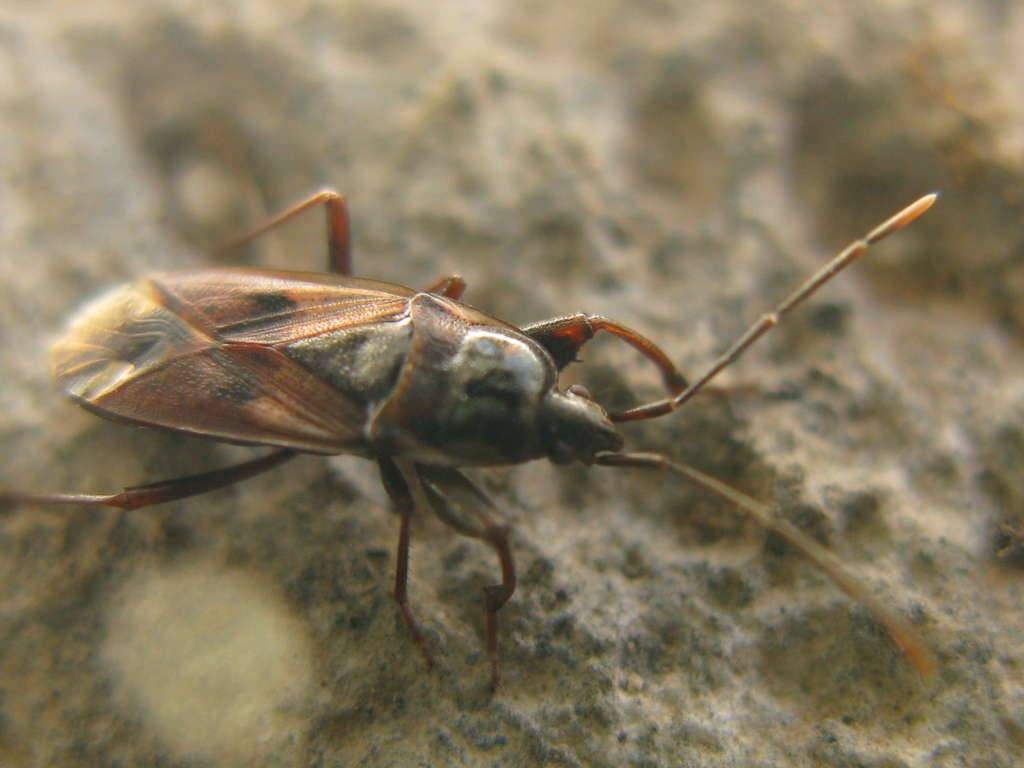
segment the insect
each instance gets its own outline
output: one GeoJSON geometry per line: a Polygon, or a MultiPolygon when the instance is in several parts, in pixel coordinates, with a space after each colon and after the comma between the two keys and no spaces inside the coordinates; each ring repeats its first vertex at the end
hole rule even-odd
{"type": "Polygon", "coordinates": [[[876,599],[828,550],[763,504],[701,472],[656,453],[627,451],[615,423],[656,418],[675,411],[801,302],[874,243],[914,220],[934,203],[935,194],[921,198],[843,250],[746,331],[698,378],[689,383],[659,347],[632,330],[604,317],[576,313],[517,328],[461,302],[466,283],[453,274],[422,290],[352,276],[349,214],[344,197],[327,189],[276,215],[235,242],[246,243],[318,205],[326,210],[330,273],[313,273],[223,268],[163,273],[119,288],[85,307],[53,350],[53,368],[61,388],[85,408],[105,418],[130,424],[188,433],[231,443],[274,447],[275,451],[233,466],[99,496],[0,491],[2,502],[139,508],[201,494],[261,474],[300,454],[352,454],[377,462],[384,487],[400,518],[394,599],[429,667],[434,660],[410,608],[407,587],[415,483],[438,516],[462,535],[485,541],[498,553],[501,583],[485,588],[486,644],[494,687],[500,683],[497,615],[517,587],[509,524],[487,496],[459,470],[464,467],[513,465],[533,460],[667,470],[683,476],[732,503],[799,549],[854,599],[866,606],[917,669],[927,676],[934,668],[932,657],[913,631],[876,599]],[[607,412],[581,385],[559,388],[559,374],[598,332],[609,333],[636,349],[659,370],[668,396],[624,411],[607,412]]]}

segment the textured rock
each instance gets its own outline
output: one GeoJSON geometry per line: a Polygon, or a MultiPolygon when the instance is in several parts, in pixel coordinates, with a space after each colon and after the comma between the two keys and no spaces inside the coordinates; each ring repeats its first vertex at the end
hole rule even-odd
{"type": "MultiPolygon", "coordinates": [[[[810,565],[708,494],[659,474],[535,465],[474,474],[513,520],[521,587],[502,615],[505,687],[488,693],[481,589],[498,575],[494,554],[425,515],[414,523],[413,606],[442,665],[428,674],[390,598],[397,526],[368,462],[306,458],[231,490],[135,513],[17,508],[0,516],[0,762],[11,765],[871,765],[1008,765],[1024,747],[1024,653],[1020,638],[1024,546],[1023,227],[1024,13],[1018,4],[741,2],[231,3],[171,2],[6,4],[0,10],[0,483],[27,488],[93,491],[196,472],[249,455],[246,450],[105,423],[67,404],[50,382],[46,350],[75,306],[106,287],[154,270],[216,263],[212,243],[326,183],[350,196],[358,273],[418,286],[455,271],[468,280],[467,301],[517,324],[579,310],[611,316],[657,340],[691,375],[829,254],[921,193],[942,190],[936,209],[835,281],[727,373],[732,396],[699,398],[678,414],[625,430],[631,446],[664,451],[764,499],[824,540],[923,636],[940,663],[934,680],[919,680],[870,618],[810,565]]],[[[656,377],[616,343],[595,343],[572,372],[608,404],[656,397],[656,377]]],[[[242,257],[243,262],[313,270],[323,266],[323,221],[313,213],[242,257]]]]}

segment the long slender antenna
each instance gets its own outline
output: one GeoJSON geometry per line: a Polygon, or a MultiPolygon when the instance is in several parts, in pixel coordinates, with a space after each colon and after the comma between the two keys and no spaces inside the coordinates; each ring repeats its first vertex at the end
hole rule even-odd
{"type": "Polygon", "coordinates": [[[934,657],[912,628],[888,609],[882,602],[874,597],[866,585],[846,568],[839,558],[789,521],[776,515],[768,506],[714,478],[686,465],[675,462],[661,454],[641,452],[598,453],[595,463],[604,466],[643,468],[668,470],[687,478],[736,506],[750,516],[761,526],[780,535],[825,573],[844,593],[864,607],[886,631],[893,642],[921,675],[927,678],[936,673],[936,663],[934,657]]]}
{"type": "Polygon", "coordinates": [[[609,414],[609,418],[615,422],[643,420],[659,417],[677,409],[736,359],[762,336],[777,325],[780,318],[802,302],[840,271],[857,259],[868,247],[912,222],[930,208],[937,198],[937,193],[932,193],[919,199],[876,227],[863,237],[854,241],[801,284],[772,311],[763,315],[699,377],[678,395],[609,414]]]}

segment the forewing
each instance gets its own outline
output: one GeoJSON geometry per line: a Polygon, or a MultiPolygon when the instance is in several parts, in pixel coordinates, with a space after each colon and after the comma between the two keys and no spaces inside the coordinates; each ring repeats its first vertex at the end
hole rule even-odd
{"type": "Polygon", "coordinates": [[[178,430],[233,442],[278,445],[316,453],[365,453],[365,408],[273,346],[384,320],[400,320],[407,311],[406,289],[384,283],[331,276],[233,270],[214,270],[188,273],[168,273],[119,290],[91,305],[77,318],[65,339],[53,350],[54,369],[63,388],[87,407],[107,417],[135,424],[178,430]]]}
{"type": "Polygon", "coordinates": [[[416,292],[398,285],[352,277],[314,273],[297,273],[233,269],[214,269],[198,271],[167,273],[151,277],[147,282],[154,294],[154,298],[194,327],[221,341],[263,344],[278,344],[311,337],[338,330],[397,319],[408,313],[408,300],[416,292]]]}
{"type": "Polygon", "coordinates": [[[177,358],[122,379],[118,386],[85,402],[89,408],[130,423],[163,427],[239,443],[276,445],[314,453],[363,453],[365,413],[334,388],[271,347],[216,346],[177,358]]]}

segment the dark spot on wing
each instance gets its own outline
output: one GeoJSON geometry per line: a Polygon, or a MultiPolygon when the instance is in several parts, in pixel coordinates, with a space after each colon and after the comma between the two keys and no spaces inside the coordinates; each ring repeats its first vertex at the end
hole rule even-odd
{"type": "Polygon", "coordinates": [[[225,399],[238,404],[245,404],[257,398],[260,394],[255,389],[245,382],[240,380],[234,380],[227,386],[218,387],[214,392],[217,397],[225,399]]]}
{"type": "Polygon", "coordinates": [[[257,292],[251,294],[249,298],[250,303],[254,312],[263,315],[280,314],[296,310],[299,305],[287,295],[279,292],[257,292]]]}

